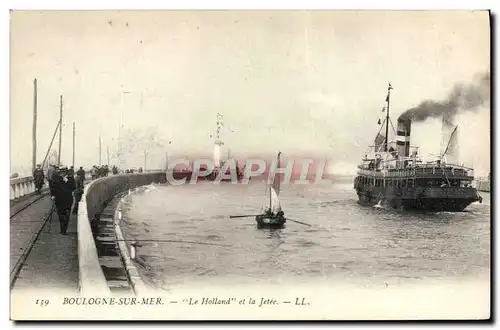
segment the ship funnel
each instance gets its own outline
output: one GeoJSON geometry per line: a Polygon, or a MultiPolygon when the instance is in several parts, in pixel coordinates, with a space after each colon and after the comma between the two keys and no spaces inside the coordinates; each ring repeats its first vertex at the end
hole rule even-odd
{"type": "Polygon", "coordinates": [[[411,124],[411,120],[407,117],[399,117],[397,124],[397,137],[396,142],[398,154],[401,157],[410,157],[410,142],[411,124]]]}

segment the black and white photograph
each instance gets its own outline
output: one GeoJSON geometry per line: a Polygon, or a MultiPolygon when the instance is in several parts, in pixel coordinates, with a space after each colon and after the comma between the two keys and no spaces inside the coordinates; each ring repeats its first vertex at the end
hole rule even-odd
{"type": "Polygon", "coordinates": [[[492,197],[491,56],[492,13],[487,10],[158,10],[12,10],[9,15],[9,41],[10,287],[10,317],[12,321],[39,320],[273,321],[486,320],[491,319],[491,213],[492,197]]]}

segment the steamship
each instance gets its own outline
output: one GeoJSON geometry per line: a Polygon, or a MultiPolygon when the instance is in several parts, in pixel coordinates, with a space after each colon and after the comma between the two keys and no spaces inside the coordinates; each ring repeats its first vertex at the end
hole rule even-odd
{"type": "Polygon", "coordinates": [[[375,139],[374,145],[369,147],[369,152],[363,157],[353,184],[361,205],[381,206],[383,204],[393,208],[416,209],[427,211],[441,211],[460,212],[476,201],[482,202],[482,198],[471,184],[474,179],[473,169],[457,164],[453,159],[458,147],[457,131],[458,127],[453,125],[451,116],[443,115],[443,133],[450,133],[449,137],[445,137],[442,153],[433,160],[424,162],[418,153],[419,147],[410,145],[411,117],[403,115],[398,118],[397,122],[396,139],[395,143],[388,140],[389,130],[389,123],[393,128],[390,116],[390,99],[392,87],[389,83],[386,100],[386,116],[375,139]],[[385,134],[380,133],[385,127],[385,134]]]}

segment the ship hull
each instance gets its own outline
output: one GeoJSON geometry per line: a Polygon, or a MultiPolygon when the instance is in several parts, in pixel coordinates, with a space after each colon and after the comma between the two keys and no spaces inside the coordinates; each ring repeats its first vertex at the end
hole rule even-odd
{"type": "Polygon", "coordinates": [[[476,201],[475,199],[467,199],[445,198],[439,199],[423,199],[416,201],[412,203],[407,203],[406,208],[411,208],[424,210],[429,211],[438,211],[457,212],[461,212],[465,210],[469,205],[476,201]]]}
{"type": "Polygon", "coordinates": [[[440,194],[434,194],[439,196],[434,196],[422,190],[419,194],[408,194],[402,197],[395,194],[391,191],[377,189],[376,191],[358,192],[358,197],[360,205],[367,205],[372,206],[381,203],[395,209],[400,208],[411,210],[434,211],[460,212],[465,210],[469,205],[480,200],[475,192],[470,191],[466,194],[459,196],[444,193],[440,194]],[[415,195],[413,197],[408,195],[415,195]]]}
{"type": "Polygon", "coordinates": [[[363,195],[358,195],[359,201],[360,204],[366,206],[373,206],[381,202],[385,205],[395,209],[401,208],[409,210],[436,211],[435,212],[443,211],[454,212],[462,212],[471,204],[477,201],[477,199],[470,198],[466,199],[460,198],[440,198],[418,199],[402,199],[398,198],[386,199],[383,196],[375,198],[370,198],[363,195]]]}
{"type": "MultiPolygon", "coordinates": [[[[208,175],[204,177],[204,179],[210,181],[214,181],[218,180],[221,182],[234,182],[232,178],[227,176],[231,175],[230,174],[230,172],[226,172],[226,176],[222,177],[219,179],[217,179],[219,175],[219,173],[218,171],[214,171],[208,175]]],[[[240,183],[241,183],[244,177],[242,172],[238,171],[236,174],[237,181],[235,182],[240,183]]]]}
{"type": "Polygon", "coordinates": [[[257,226],[259,229],[264,228],[283,228],[286,221],[287,220],[283,217],[277,216],[258,215],[256,218],[257,226]]]}
{"type": "Polygon", "coordinates": [[[427,187],[417,186],[407,187],[381,186],[368,185],[356,182],[355,187],[359,200],[359,204],[372,206],[380,204],[397,209],[413,209],[427,211],[440,211],[459,212],[463,211],[471,204],[478,201],[482,203],[482,199],[478,194],[477,190],[471,187],[447,186],[427,187]]]}

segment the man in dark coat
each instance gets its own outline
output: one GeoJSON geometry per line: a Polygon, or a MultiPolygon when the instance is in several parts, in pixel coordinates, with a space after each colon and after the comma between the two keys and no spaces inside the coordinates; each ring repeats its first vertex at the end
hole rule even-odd
{"type": "Polygon", "coordinates": [[[78,178],[84,181],[85,180],[85,176],[86,174],[84,169],[82,168],[84,167],[80,167],[76,174],[78,178]]]}
{"type": "Polygon", "coordinates": [[[56,166],[54,165],[50,165],[47,170],[47,179],[49,186],[50,191],[52,196],[52,186],[54,174],[56,173],[56,166]]]}
{"type": "Polygon", "coordinates": [[[74,177],[71,173],[72,172],[68,172],[67,177],[66,175],[67,182],[66,182],[68,187],[71,191],[72,193],[76,188],[76,181],[74,177]]]}
{"type": "MultiPolygon", "coordinates": [[[[75,192],[78,185],[78,181],[80,181],[77,177],[76,181],[74,177],[72,174],[71,170],[69,170],[67,176],[67,180],[66,184],[69,191],[70,190],[73,198],[74,196],[75,198],[75,192]]],[[[73,202],[72,205],[74,204],[73,202]]]]}
{"type": "Polygon", "coordinates": [[[74,167],[72,166],[71,166],[67,173],[68,173],[68,175],[74,176],[75,175],[74,171],[74,167]]]}
{"type": "Polygon", "coordinates": [[[98,179],[99,175],[98,167],[95,165],[94,164],[91,170],[91,172],[92,180],[98,179]]]}
{"type": "Polygon", "coordinates": [[[42,168],[41,170],[41,165],[37,164],[36,168],[33,173],[33,175],[36,191],[37,194],[41,194],[41,190],[44,184],[44,178],[45,178],[42,168]]]}
{"type": "Polygon", "coordinates": [[[73,191],[74,199],[73,214],[78,214],[78,211],[79,203],[81,200],[84,190],[84,181],[80,179],[77,179],[76,182],[76,186],[74,192],[73,191]]]}
{"type": "Polygon", "coordinates": [[[59,169],[57,166],[53,166],[53,170],[50,177],[49,182],[50,195],[54,197],[55,195],[56,186],[55,184],[56,182],[60,182],[62,179],[62,177],[59,169]]]}
{"type": "Polygon", "coordinates": [[[72,193],[74,189],[74,180],[68,179],[66,176],[66,171],[61,171],[63,172],[53,176],[53,186],[54,186],[52,199],[54,200],[57,211],[60,224],[61,234],[65,235],[66,234],[69,221],[70,213],[73,202],[73,197],[72,193]]]}

